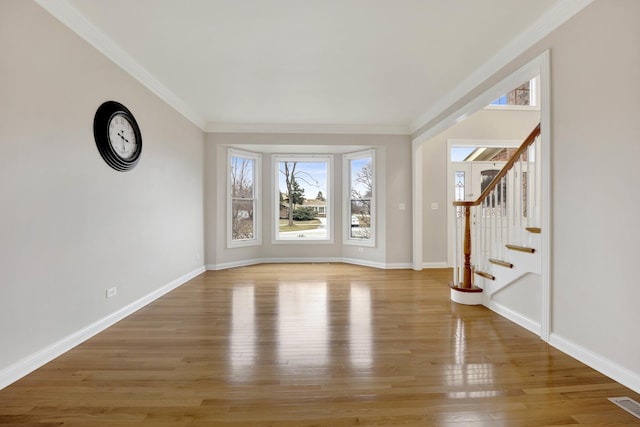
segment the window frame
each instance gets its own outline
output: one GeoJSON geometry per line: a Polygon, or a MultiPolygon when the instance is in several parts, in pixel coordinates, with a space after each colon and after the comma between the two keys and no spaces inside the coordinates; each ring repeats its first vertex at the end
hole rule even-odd
{"type": "Polygon", "coordinates": [[[274,203],[273,210],[274,218],[272,222],[272,244],[277,245],[290,244],[294,245],[315,244],[334,244],[334,220],[333,197],[334,190],[332,183],[334,154],[274,154],[272,157],[272,163],[273,179],[271,187],[273,192],[272,199],[274,203]],[[306,162],[318,163],[325,162],[327,166],[326,194],[323,194],[326,200],[326,216],[327,239],[317,239],[291,240],[279,238],[280,201],[279,198],[280,190],[279,186],[280,176],[279,163],[287,161],[306,162]]]}
{"type": "Polygon", "coordinates": [[[235,248],[262,245],[262,233],[261,196],[261,179],[262,157],[261,153],[256,153],[235,148],[229,148],[227,151],[227,174],[226,183],[227,215],[226,227],[227,229],[227,248],[235,248]],[[253,213],[253,239],[233,239],[233,203],[231,171],[232,171],[232,157],[247,159],[253,161],[253,213]]]}
{"type": "Polygon", "coordinates": [[[377,194],[377,169],[375,151],[374,147],[356,152],[348,153],[343,155],[343,190],[344,198],[343,221],[343,244],[348,245],[367,247],[376,247],[377,223],[376,198],[377,194]],[[367,239],[352,237],[351,232],[351,219],[352,215],[351,211],[352,165],[352,161],[366,158],[371,158],[372,170],[372,186],[370,204],[370,238],[367,239]]]}

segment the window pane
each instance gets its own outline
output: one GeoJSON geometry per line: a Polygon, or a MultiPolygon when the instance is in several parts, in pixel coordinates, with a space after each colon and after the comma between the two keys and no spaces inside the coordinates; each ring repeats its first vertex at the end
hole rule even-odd
{"type": "Polygon", "coordinates": [[[362,239],[371,239],[371,199],[356,199],[358,200],[351,199],[351,228],[350,237],[362,239]]]}
{"type": "Polygon", "coordinates": [[[493,105],[522,105],[527,106],[532,105],[531,100],[532,100],[531,93],[531,81],[527,81],[499,98],[490,103],[493,105]]]}
{"type": "Polygon", "coordinates": [[[232,202],[232,239],[235,240],[254,239],[254,204],[253,200],[234,199],[232,202]]]}
{"type": "Polygon", "coordinates": [[[327,200],[329,200],[328,176],[329,172],[329,160],[316,161],[291,158],[277,161],[277,171],[279,178],[276,194],[278,202],[278,222],[276,226],[276,239],[291,241],[320,240],[329,240],[330,236],[328,220],[329,216],[329,208],[327,200]]]}
{"type": "Polygon", "coordinates": [[[450,160],[453,162],[458,162],[465,161],[466,158],[476,150],[476,147],[451,147],[451,153],[450,160]]]}
{"type": "Polygon", "coordinates": [[[465,200],[465,171],[455,171],[455,196],[454,200],[461,201],[465,200]]]}
{"type": "Polygon", "coordinates": [[[254,153],[244,152],[231,148],[228,153],[228,180],[227,207],[228,211],[227,234],[229,247],[260,244],[259,228],[258,223],[260,216],[258,206],[257,196],[260,190],[259,182],[256,181],[260,165],[260,156],[254,153]]]}
{"type": "Polygon", "coordinates": [[[373,185],[372,164],[371,158],[361,158],[363,159],[351,160],[351,190],[352,198],[371,197],[373,185]]]}
{"type": "Polygon", "coordinates": [[[253,198],[254,188],[253,180],[254,168],[254,160],[240,157],[231,157],[231,198],[253,198]]]}
{"type": "Polygon", "coordinates": [[[349,238],[356,239],[368,240],[372,239],[372,209],[373,187],[373,157],[363,157],[350,160],[350,223],[350,227],[349,238]]]}

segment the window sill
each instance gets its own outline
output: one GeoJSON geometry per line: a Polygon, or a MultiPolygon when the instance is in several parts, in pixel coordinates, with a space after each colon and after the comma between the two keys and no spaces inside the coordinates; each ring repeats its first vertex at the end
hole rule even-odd
{"type": "Polygon", "coordinates": [[[515,111],[540,111],[540,106],[514,105],[491,105],[491,104],[483,108],[486,110],[492,110],[515,111]]]}

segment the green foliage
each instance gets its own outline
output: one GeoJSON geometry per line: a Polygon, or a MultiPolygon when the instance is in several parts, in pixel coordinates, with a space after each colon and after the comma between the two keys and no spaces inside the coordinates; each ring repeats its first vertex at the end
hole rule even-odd
{"type": "Polygon", "coordinates": [[[291,180],[292,185],[291,192],[291,202],[295,205],[301,205],[303,204],[305,199],[304,194],[305,190],[301,187],[295,178],[296,177],[292,177],[292,182],[291,180]]]}
{"type": "Polygon", "coordinates": [[[293,220],[298,221],[307,221],[315,219],[317,215],[313,208],[309,207],[302,207],[295,209],[293,212],[293,220]]]}

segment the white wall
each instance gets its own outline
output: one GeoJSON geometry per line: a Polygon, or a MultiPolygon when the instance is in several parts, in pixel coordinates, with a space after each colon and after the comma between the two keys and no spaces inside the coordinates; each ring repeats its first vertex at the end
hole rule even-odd
{"type": "Polygon", "coordinates": [[[632,183],[640,181],[640,103],[636,100],[640,94],[640,50],[637,46],[640,36],[640,2],[633,0],[598,0],[568,24],[558,30],[545,42],[552,47],[552,83],[553,265],[552,335],[578,348],[584,349],[590,357],[602,357],[615,363],[622,373],[640,391],[640,342],[636,328],[640,323],[640,289],[637,271],[640,230],[635,224],[640,202],[632,183]]]}
{"type": "Polygon", "coordinates": [[[19,362],[61,341],[170,283],[201,268],[203,264],[203,133],[34,3],[21,0],[3,0],[0,6],[0,201],[0,384],[19,362]],[[93,117],[98,105],[110,99],[122,102],[132,110],[142,130],[143,150],[139,164],[131,172],[117,172],[107,166],[98,153],[92,133],[93,117]],[[104,290],[117,285],[118,295],[107,301],[104,290]]]}
{"type": "Polygon", "coordinates": [[[307,261],[311,259],[339,261],[343,260],[380,267],[392,268],[400,266],[407,268],[411,260],[410,238],[411,234],[411,170],[406,166],[410,164],[410,141],[408,136],[374,135],[263,134],[233,134],[207,133],[206,152],[206,189],[207,193],[206,214],[207,245],[206,264],[212,269],[263,261],[307,261]],[[377,189],[377,200],[376,211],[378,215],[376,248],[365,247],[363,252],[359,252],[356,246],[343,245],[342,210],[343,206],[342,187],[342,155],[335,155],[333,180],[334,238],[333,243],[303,244],[272,244],[272,227],[274,211],[271,187],[273,171],[270,154],[263,155],[262,179],[264,196],[262,201],[263,227],[262,245],[230,249],[226,247],[226,149],[231,146],[261,152],[261,147],[290,146],[292,151],[282,148],[286,154],[296,154],[301,146],[303,151],[308,151],[310,146],[315,146],[321,153],[344,152],[344,146],[352,147],[354,151],[368,147],[376,147],[377,189]],[[400,203],[406,203],[406,210],[398,210],[400,203]]]}
{"type": "MultiPolygon", "coordinates": [[[[636,328],[640,321],[640,289],[637,278],[637,243],[640,239],[640,229],[635,226],[636,213],[640,208],[633,186],[640,180],[640,119],[640,105],[637,101],[640,90],[640,50],[637,45],[640,35],[637,19],[640,14],[640,3],[636,0],[597,0],[439,116],[447,116],[496,83],[548,49],[551,54],[551,231],[551,302],[551,343],[635,390],[640,392],[640,342],[636,328]]],[[[428,129],[438,123],[434,120],[422,129],[428,129]]]]}

